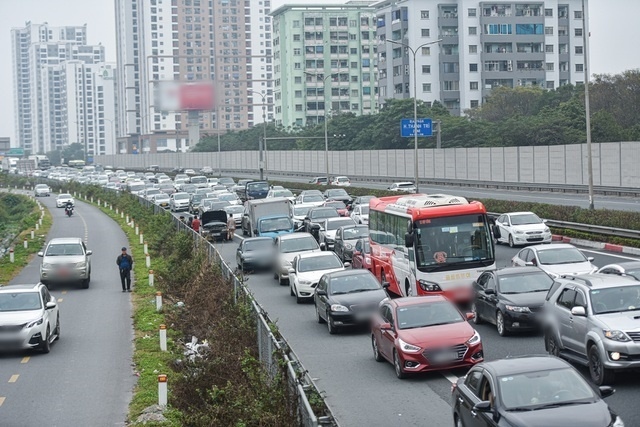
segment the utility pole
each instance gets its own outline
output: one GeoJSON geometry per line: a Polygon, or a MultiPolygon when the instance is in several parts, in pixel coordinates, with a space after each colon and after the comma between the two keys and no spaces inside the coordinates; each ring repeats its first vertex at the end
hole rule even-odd
{"type": "Polygon", "coordinates": [[[587,30],[587,24],[585,4],[585,0],[582,0],[582,12],[584,55],[584,82],[585,104],[586,126],[587,165],[588,171],[588,187],[589,207],[590,211],[594,209],[594,195],[593,172],[592,146],[591,135],[590,104],[589,93],[589,84],[590,78],[588,69],[589,69],[588,57],[589,47],[588,42],[589,36],[587,30]]]}

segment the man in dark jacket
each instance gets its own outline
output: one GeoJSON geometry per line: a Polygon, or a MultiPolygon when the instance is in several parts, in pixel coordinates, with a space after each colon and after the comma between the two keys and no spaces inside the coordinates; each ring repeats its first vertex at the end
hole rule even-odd
{"type": "Polygon", "coordinates": [[[122,289],[122,292],[131,292],[131,277],[130,273],[133,266],[133,258],[127,252],[126,247],[122,247],[122,253],[117,257],[116,264],[119,266],[122,289]]]}

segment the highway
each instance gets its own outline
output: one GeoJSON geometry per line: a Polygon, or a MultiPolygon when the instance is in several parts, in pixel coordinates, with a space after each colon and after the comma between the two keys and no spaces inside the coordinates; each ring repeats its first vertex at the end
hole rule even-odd
{"type": "MultiPolygon", "coordinates": [[[[247,284],[257,300],[269,314],[313,378],[324,395],[341,426],[346,427],[367,425],[376,426],[390,425],[399,426],[436,426],[453,425],[450,403],[451,382],[465,374],[464,370],[458,371],[426,374],[405,380],[396,379],[391,363],[376,363],[372,355],[370,338],[366,331],[353,330],[334,336],[330,336],[325,325],[316,324],[312,304],[297,305],[288,288],[279,286],[270,273],[250,274],[247,284]]],[[[493,325],[482,324],[476,327],[483,339],[486,361],[509,356],[545,353],[542,335],[531,333],[500,338],[493,325]]],[[[640,426],[640,412],[636,404],[640,399],[640,390],[637,386],[640,377],[640,373],[627,373],[618,375],[615,387],[618,392],[606,400],[623,419],[626,426],[640,426]]],[[[586,254],[595,258],[594,263],[599,266],[618,261],[635,258],[585,249],[586,254]]],[[[497,265],[501,267],[510,265],[510,259],[518,250],[501,245],[497,247],[497,265]]],[[[236,242],[218,244],[217,248],[231,266],[235,266],[236,242]]],[[[589,375],[586,368],[578,368],[587,379],[589,375]]]]}
{"type": "MultiPolygon", "coordinates": [[[[39,199],[52,213],[54,220],[49,237],[79,237],[85,239],[88,249],[92,250],[92,277],[89,289],[85,290],[76,285],[51,287],[51,294],[58,298],[61,320],[61,338],[53,344],[50,353],[24,352],[0,355],[0,425],[13,427],[52,426],[124,426],[136,378],[132,367],[133,341],[130,294],[121,292],[118,271],[114,262],[121,247],[127,245],[126,237],[118,225],[94,207],[77,201],[75,213],[70,219],[64,216],[63,209],[56,209],[53,197],[39,199]]],[[[41,258],[35,257],[11,283],[38,283],[41,258]]]]}

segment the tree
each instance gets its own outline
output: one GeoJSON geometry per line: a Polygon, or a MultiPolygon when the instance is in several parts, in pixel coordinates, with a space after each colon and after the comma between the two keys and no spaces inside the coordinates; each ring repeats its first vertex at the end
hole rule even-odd
{"type": "Polygon", "coordinates": [[[61,165],[61,158],[62,160],[61,152],[58,150],[54,150],[46,153],[46,155],[50,162],[52,166],[57,166],[61,165]]]}
{"type": "Polygon", "coordinates": [[[70,160],[83,160],[85,157],[84,148],[83,144],[79,143],[72,143],[72,144],[65,146],[62,151],[62,157],[65,162],[67,162],[70,160]]]}

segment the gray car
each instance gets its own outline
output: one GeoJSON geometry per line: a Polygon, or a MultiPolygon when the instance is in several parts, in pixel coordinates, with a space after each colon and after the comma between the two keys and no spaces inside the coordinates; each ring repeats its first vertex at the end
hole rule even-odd
{"type": "Polygon", "coordinates": [[[640,287],[640,282],[630,277],[596,273],[589,275],[563,276],[556,280],[549,291],[544,304],[544,316],[542,320],[546,350],[551,354],[583,365],[588,366],[593,382],[598,385],[614,382],[615,371],[640,368],[640,287]]]}
{"type": "Polygon", "coordinates": [[[80,281],[84,289],[89,287],[91,276],[91,257],[92,251],[87,249],[83,241],[79,238],[56,238],[49,241],[44,251],[38,252],[38,256],[43,258],[40,268],[40,281],[44,284],[48,286],[54,283],[64,283],[80,281]]]}

